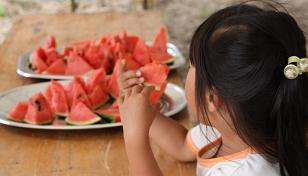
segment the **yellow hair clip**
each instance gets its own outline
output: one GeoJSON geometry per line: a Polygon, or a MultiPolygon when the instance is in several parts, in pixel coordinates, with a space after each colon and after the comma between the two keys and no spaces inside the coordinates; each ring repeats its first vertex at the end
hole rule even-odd
{"type": "Polygon", "coordinates": [[[300,58],[296,56],[292,56],[288,58],[288,64],[284,69],[284,74],[287,79],[294,79],[296,78],[303,73],[307,73],[308,71],[308,58],[304,58],[300,59],[300,58]],[[295,62],[296,64],[296,65],[294,64],[295,62]]]}

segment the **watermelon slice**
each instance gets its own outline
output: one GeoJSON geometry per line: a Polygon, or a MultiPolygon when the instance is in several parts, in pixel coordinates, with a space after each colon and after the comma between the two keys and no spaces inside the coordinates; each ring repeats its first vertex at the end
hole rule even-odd
{"type": "Polygon", "coordinates": [[[87,82],[87,91],[88,93],[94,90],[94,87],[98,85],[102,87],[101,88],[105,91],[108,90],[108,87],[106,79],[106,73],[104,69],[102,68],[95,70],[89,78],[87,82]]]}
{"type": "Polygon", "coordinates": [[[94,69],[98,69],[98,68],[102,67],[102,63],[103,59],[101,58],[105,57],[105,51],[104,47],[99,44],[94,44],[90,46],[89,47],[85,53],[85,55],[84,57],[87,61],[94,69]]]}
{"type": "Polygon", "coordinates": [[[153,44],[152,45],[149,49],[150,56],[153,61],[160,63],[170,64],[170,63],[174,62],[175,58],[170,55],[169,54],[167,51],[167,42],[166,29],[163,27],[161,27],[159,31],[154,38],[153,44]]]}
{"type": "Polygon", "coordinates": [[[39,48],[36,48],[33,52],[30,57],[31,65],[32,69],[37,73],[40,73],[47,69],[48,66],[47,65],[45,62],[46,56],[44,50],[42,48],[38,47],[39,48]]]}
{"type": "Polygon", "coordinates": [[[164,83],[167,79],[169,71],[169,67],[163,64],[154,63],[150,63],[140,68],[141,74],[145,81],[144,80],[145,85],[155,86],[155,89],[160,90],[160,88],[164,83]]]}
{"type": "Polygon", "coordinates": [[[109,108],[103,108],[96,111],[95,112],[101,116],[107,123],[110,123],[121,122],[120,113],[119,114],[119,109],[111,107],[107,107],[109,108]]]}
{"type": "Polygon", "coordinates": [[[160,90],[155,90],[152,92],[151,93],[149,99],[150,103],[153,104],[157,104],[155,103],[159,102],[160,98],[163,94],[165,90],[167,85],[167,81],[165,82],[161,85],[160,90]]]}
{"type": "Polygon", "coordinates": [[[69,108],[67,99],[65,91],[62,85],[59,83],[53,80],[52,79],[50,86],[51,95],[51,99],[50,106],[53,113],[53,114],[61,116],[67,116],[69,112],[69,108]]]}
{"type": "Polygon", "coordinates": [[[91,102],[93,110],[94,109],[96,109],[100,107],[106,103],[109,99],[108,93],[105,93],[100,86],[97,85],[88,95],[89,98],[91,102]]]}
{"type": "Polygon", "coordinates": [[[47,40],[46,41],[44,49],[45,47],[45,49],[56,48],[56,40],[54,36],[48,36],[47,40]]]}
{"type": "Polygon", "coordinates": [[[139,37],[135,36],[127,36],[126,39],[126,51],[130,53],[133,53],[137,43],[139,41],[139,37]]]}
{"type": "Polygon", "coordinates": [[[120,61],[122,60],[118,60],[115,65],[114,70],[111,76],[108,81],[109,92],[112,97],[117,98],[119,95],[119,90],[117,82],[117,78],[119,74],[119,69],[120,61]]]}
{"type": "Polygon", "coordinates": [[[73,47],[69,46],[64,46],[63,51],[63,55],[65,56],[69,56],[70,52],[74,50],[73,47]]]}
{"type": "Polygon", "coordinates": [[[95,123],[101,121],[101,118],[91,111],[84,103],[80,102],[79,102],[75,105],[77,106],[74,106],[69,115],[68,118],[65,119],[67,123],[74,125],[87,125],[95,123]]]}
{"type": "Polygon", "coordinates": [[[54,62],[59,59],[62,59],[56,50],[55,48],[50,48],[45,50],[46,54],[46,64],[49,65],[50,65],[54,62]]]}
{"type": "Polygon", "coordinates": [[[45,98],[41,93],[37,93],[29,99],[28,105],[28,109],[26,114],[25,117],[24,121],[28,123],[35,124],[46,124],[52,122],[53,118],[53,116],[49,104],[45,98]]]}
{"type": "Polygon", "coordinates": [[[145,43],[142,39],[139,39],[135,47],[133,54],[134,57],[137,62],[142,65],[145,65],[151,62],[149,52],[147,47],[145,43]]]}
{"type": "Polygon", "coordinates": [[[86,61],[75,52],[70,52],[70,53],[67,66],[66,73],[68,75],[82,75],[87,73],[88,72],[93,69],[86,61]]]}
{"type": "Polygon", "coordinates": [[[58,75],[62,75],[65,74],[66,70],[66,64],[64,60],[62,59],[58,59],[52,63],[43,73],[52,74],[58,75]]]}
{"type": "Polygon", "coordinates": [[[28,109],[28,102],[24,101],[20,102],[11,109],[7,115],[7,118],[13,120],[13,121],[22,122],[24,119],[28,109]]]}
{"type": "Polygon", "coordinates": [[[86,90],[86,84],[82,78],[78,77],[74,77],[74,79],[69,83],[65,86],[64,87],[67,97],[69,105],[72,105],[73,99],[73,90],[75,86],[76,88],[76,84],[79,84],[83,90],[86,90]]]}
{"type": "Polygon", "coordinates": [[[92,106],[91,102],[86,92],[82,87],[80,84],[74,84],[71,100],[72,101],[71,108],[71,109],[75,107],[74,106],[79,102],[83,102],[82,103],[89,107],[93,107],[92,106]]]}
{"type": "Polygon", "coordinates": [[[136,70],[140,68],[141,66],[138,62],[134,60],[132,55],[131,54],[127,54],[125,58],[126,62],[125,67],[127,68],[125,69],[132,70],[136,70]]]}

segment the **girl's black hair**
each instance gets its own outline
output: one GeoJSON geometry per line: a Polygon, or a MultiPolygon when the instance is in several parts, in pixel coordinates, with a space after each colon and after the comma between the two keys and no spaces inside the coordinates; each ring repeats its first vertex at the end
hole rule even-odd
{"type": "Polygon", "coordinates": [[[275,10],[264,10],[256,6],[243,3],[225,8],[213,14],[198,27],[192,39],[190,50],[190,62],[196,68],[195,89],[196,104],[198,108],[198,114],[208,120],[206,109],[206,92],[213,91],[221,98],[230,116],[236,131],[242,139],[259,153],[263,154],[268,161],[279,163],[281,176],[308,176],[308,159],[306,131],[308,115],[308,78],[305,73],[292,81],[284,77],[284,69],[290,56],[297,56],[301,58],[306,57],[306,41],[303,32],[295,21],[288,13],[275,10]]]}

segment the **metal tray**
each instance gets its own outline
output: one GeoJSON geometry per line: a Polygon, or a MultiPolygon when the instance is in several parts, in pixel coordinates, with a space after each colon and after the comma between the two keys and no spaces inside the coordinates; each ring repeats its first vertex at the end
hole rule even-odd
{"type": "MultiPolygon", "coordinates": [[[[25,53],[21,54],[18,60],[17,69],[17,73],[22,76],[25,77],[29,78],[48,79],[62,79],[64,80],[69,79],[73,79],[73,76],[63,75],[40,74],[39,74],[32,71],[29,67],[30,60],[29,62],[30,51],[25,53]]],[[[179,50],[175,45],[171,43],[167,43],[167,49],[168,53],[174,57],[175,57],[175,62],[171,65],[169,65],[170,70],[171,69],[175,69],[180,67],[184,65],[185,63],[185,59],[182,54],[179,50]]]]}
{"type": "MultiPolygon", "coordinates": [[[[16,104],[20,101],[26,100],[28,99],[37,92],[43,91],[49,84],[49,81],[44,83],[40,83],[32,84],[15,88],[1,94],[0,95],[0,123],[5,125],[24,128],[38,129],[57,130],[72,130],[93,129],[108,128],[121,126],[123,124],[119,123],[96,124],[90,125],[80,126],[64,125],[60,126],[48,125],[35,125],[26,123],[16,122],[10,120],[6,118],[6,113],[16,104]]],[[[186,101],[184,91],[182,88],[169,82],[164,93],[161,99],[162,107],[161,113],[167,116],[171,116],[177,114],[186,107],[186,101]]],[[[68,83],[68,81],[60,81],[60,83],[64,84],[68,83]]]]}

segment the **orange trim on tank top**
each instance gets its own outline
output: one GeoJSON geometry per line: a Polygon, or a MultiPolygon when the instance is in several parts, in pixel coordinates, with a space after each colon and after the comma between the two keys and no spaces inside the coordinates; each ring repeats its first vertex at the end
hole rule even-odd
{"type": "Polygon", "coordinates": [[[242,158],[250,154],[257,153],[251,148],[250,147],[239,152],[234,153],[232,154],[219,157],[215,158],[210,158],[208,159],[202,158],[202,155],[210,150],[213,146],[210,148],[208,147],[210,146],[206,146],[199,150],[197,157],[198,163],[204,166],[212,166],[218,163],[228,161],[237,159],[242,158]]]}

